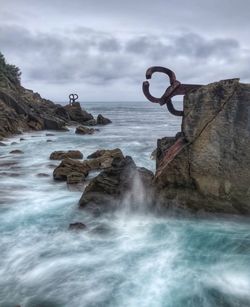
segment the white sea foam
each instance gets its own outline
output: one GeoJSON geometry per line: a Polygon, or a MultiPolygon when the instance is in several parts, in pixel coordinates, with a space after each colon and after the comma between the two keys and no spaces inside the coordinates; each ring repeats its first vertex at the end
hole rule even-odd
{"type": "Polygon", "coordinates": [[[250,301],[248,293],[250,278],[248,271],[250,266],[249,231],[249,224],[234,222],[188,220],[153,216],[145,210],[146,199],[143,185],[137,176],[134,181],[132,190],[124,197],[123,210],[96,218],[83,211],[79,211],[77,205],[81,192],[68,190],[65,183],[54,183],[51,177],[38,178],[37,173],[47,173],[51,175],[53,170],[49,165],[59,163],[48,160],[50,153],[55,150],[80,149],[85,157],[97,149],[120,147],[126,155],[131,155],[138,165],[153,169],[155,164],[149,157],[156,145],[156,139],[168,135],[175,135],[181,123],[158,106],[144,105],[111,104],[107,106],[100,103],[88,106],[89,111],[106,115],[113,120],[113,124],[105,127],[100,127],[101,131],[92,136],[76,136],[73,129],[65,133],[55,132],[55,136],[46,137],[44,131],[24,135],[25,141],[20,142],[18,137],[9,141],[9,145],[14,139],[18,144],[0,148],[0,163],[10,161],[18,163],[9,166],[2,166],[1,171],[15,172],[21,176],[14,177],[0,176],[0,244],[1,248],[0,275],[0,307],[20,305],[24,307],[37,306],[83,307],[87,306],[132,307],[136,306],[149,307],[184,307],[218,306],[224,300],[230,306],[247,306],[250,301]],[[68,225],[76,220],[85,223],[89,229],[78,233],[68,231],[68,225]],[[11,149],[20,149],[24,151],[23,155],[9,155],[11,149]],[[95,232],[97,227],[108,231],[95,232]],[[49,138],[56,141],[51,143],[45,142],[49,138]]]}

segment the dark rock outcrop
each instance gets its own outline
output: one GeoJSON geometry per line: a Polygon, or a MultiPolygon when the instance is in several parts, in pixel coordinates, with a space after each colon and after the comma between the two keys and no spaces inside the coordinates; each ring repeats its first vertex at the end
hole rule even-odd
{"type": "Polygon", "coordinates": [[[56,151],[52,152],[50,156],[50,160],[62,160],[67,158],[76,159],[81,159],[83,158],[83,154],[80,151],[76,150],[70,150],[68,151],[56,151]]]}
{"type": "Polygon", "coordinates": [[[90,119],[92,120],[89,120],[85,122],[84,123],[85,126],[96,126],[97,125],[97,121],[94,119],[90,119]]]}
{"type": "Polygon", "coordinates": [[[71,174],[74,173],[78,173],[85,177],[88,175],[89,171],[89,167],[85,164],[79,161],[67,158],[62,161],[58,167],[56,167],[53,173],[53,176],[55,180],[63,181],[67,181],[67,177],[71,174]]]}
{"type": "Polygon", "coordinates": [[[97,124],[100,125],[106,125],[110,123],[112,123],[112,121],[110,119],[106,118],[100,114],[97,116],[97,124]]]}
{"type": "Polygon", "coordinates": [[[157,171],[154,179],[160,203],[164,206],[188,208],[194,211],[202,210],[212,212],[250,214],[250,95],[250,84],[241,84],[238,79],[231,79],[210,84],[190,93],[184,97],[184,113],[182,125],[182,134],[174,138],[166,138],[158,140],[157,159],[157,171]]]}
{"type": "Polygon", "coordinates": [[[135,185],[137,189],[136,194],[145,193],[145,191],[149,191],[153,177],[153,173],[143,168],[138,168],[135,164],[131,157],[128,156],[124,158],[117,158],[113,160],[111,167],[101,172],[98,176],[91,180],[89,184],[86,188],[79,202],[80,208],[88,209],[95,213],[108,211],[111,209],[116,209],[120,204],[127,192],[131,191],[135,185]],[[143,191],[138,188],[143,186],[143,191]],[[139,185],[137,185],[139,181],[139,185]]]}
{"type": "Polygon", "coordinates": [[[69,226],[69,230],[73,230],[77,231],[82,230],[86,230],[87,228],[88,227],[84,224],[80,222],[74,222],[76,223],[71,223],[69,226]]]}
{"type": "Polygon", "coordinates": [[[73,184],[80,183],[83,181],[90,171],[102,170],[110,167],[112,163],[115,158],[120,158],[120,159],[124,158],[123,154],[119,148],[111,150],[102,150],[98,151],[90,156],[96,156],[96,158],[91,159],[83,161],[78,161],[67,158],[62,161],[59,166],[56,167],[53,174],[55,180],[67,181],[68,184],[73,184]]]}
{"type": "Polygon", "coordinates": [[[87,158],[91,160],[86,160],[85,163],[93,170],[105,169],[106,168],[111,167],[112,163],[115,158],[118,158],[123,159],[124,157],[122,151],[118,148],[110,150],[98,150],[87,157],[87,158]]]}
{"type": "Polygon", "coordinates": [[[75,122],[77,122],[81,124],[83,124],[88,121],[93,119],[93,116],[89,113],[82,109],[80,103],[78,102],[73,103],[75,104],[65,106],[65,110],[66,110],[68,114],[70,119],[75,122]]]}
{"type": "Polygon", "coordinates": [[[85,175],[83,173],[74,171],[75,172],[71,172],[68,176],[67,174],[67,183],[70,184],[78,184],[83,182],[85,178],[85,175]]]}

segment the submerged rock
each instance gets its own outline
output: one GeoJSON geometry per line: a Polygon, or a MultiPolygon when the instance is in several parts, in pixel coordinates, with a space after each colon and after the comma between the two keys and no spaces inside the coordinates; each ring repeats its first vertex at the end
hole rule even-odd
{"type": "Polygon", "coordinates": [[[8,153],[12,154],[21,154],[25,153],[21,150],[13,150],[8,153]]]}
{"type": "Polygon", "coordinates": [[[6,146],[8,145],[2,142],[0,142],[0,146],[6,146]]]}
{"type": "Polygon", "coordinates": [[[50,175],[46,173],[38,173],[37,176],[40,177],[50,177],[50,175]]]}
{"type": "Polygon", "coordinates": [[[80,134],[84,135],[89,134],[93,134],[96,130],[92,128],[88,128],[83,126],[78,126],[75,131],[76,134],[80,134]]]}
{"type": "Polygon", "coordinates": [[[87,228],[88,227],[84,224],[80,222],[74,222],[76,223],[71,223],[69,226],[69,230],[78,230],[76,231],[81,230],[86,230],[87,228]]]}
{"type": "Polygon", "coordinates": [[[67,158],[76,159],[81,159],[83,158],[83,154],[80,151],[76,150],[70,150],[68,151],[56,151],[52,152],[50,156],[50,160],[62,160],[67,158]]]}
{"type": "MultiPolygon", "coordinates": [[[[86,188],[79,202],[80,208],[84,208],[90,210],[95,213],[98,212],[102,212],[117,208],[122,200],[125,196],[126,192],[130,191],[136,183],[136,180],[139,180],[144,187],[146,187],[145,191],[148,191],[153,177],[153,173],[143,168],[138,168],[135,164],[131,157],[128,156],[124,158],[115,158],[112,163],[111,167],[101,172],[98,176],[91,180],[89,184],[86,188]]],[[[139,191],[138,189],[137,194],[144,193],[144,191],[139,191]]]]}
{"type": "Polygon", "coordinates": [[[110,119],[106,118],[100,114],[97,116],[97,124],[100,125],[106,125],[110,123],[112,123],[112,121],[110,119]]]}
{"type": "Polygon", "coordinates": [[[157,170],[154,182],[158,191],[157,195],[161,204],[166,207],[171,206],[189,208],[195,211],[202,210],[212,212],[233,213],[250,214],[250,95],[250,84],[241,84],[237,78],[230,80],[225,80],[204,86],[197,90],[190,93],[184,97],[184,114],[182,124],[182,135],[175,138],[165,138],[158,141],[157,156],[157,170]]]}

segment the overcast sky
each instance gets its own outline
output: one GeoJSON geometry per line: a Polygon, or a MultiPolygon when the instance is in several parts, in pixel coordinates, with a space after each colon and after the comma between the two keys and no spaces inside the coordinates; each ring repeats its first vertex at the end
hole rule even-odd
{"type": "MultiPolygon", "coordinates": [[[[250,42],[249,38],[250,18],[250,0],[243,0],[125,0],[0,0],[0,50],[5,56],[8,62],[15,64],[21,68],[23,85],[39,92],[45,97],[57,101],[66,101],[69,93],[78,92],[81,101],[144,100],[141,90],[141,84],[145,77],[145,71],[149,66],[158,65],[167,67],[175,71],[178,80],[184,83],[199,83],[203,84],[226,78],[240,77],[243,82],[250,82],[250,42]]],[[[154,80],[153,94],[162,93],[168,80],[162,76],[154,80]]]]}

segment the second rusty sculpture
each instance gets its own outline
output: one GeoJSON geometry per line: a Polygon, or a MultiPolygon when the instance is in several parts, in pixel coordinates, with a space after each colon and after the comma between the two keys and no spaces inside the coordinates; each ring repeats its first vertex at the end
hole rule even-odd
{"type": "Polygon", "coordinates": [[[148,81],[144,81],[143,84],[143,92],[147,99],[152,102],[154,103],[158,103],[161,105],[167,104],[166,105],[170,113],[177,116],[183,116],[183,111],[177,110],[174,107],[171,98],[177,95],[184,95],[193,90],[200,88],[203,85],[187,84],[182,84],[177,80],[174,72],[167,68],[159,66],[154,66],[149,68],[148,68],[146,72],[146,79],[151,79],[152,75],[156,72],[164,73],[169,76],[170,81],[170,85],[165,91],[163,95],[159,98],[152,96],[149,91],[149,86],[150,86],[148,81]]]}
{"type": "Polygon", "coordinates": [[[75,103],[78,98],[78,95],[76,94],[70,94],[69,97],[69,104],[71,105],[75,103]]]}

